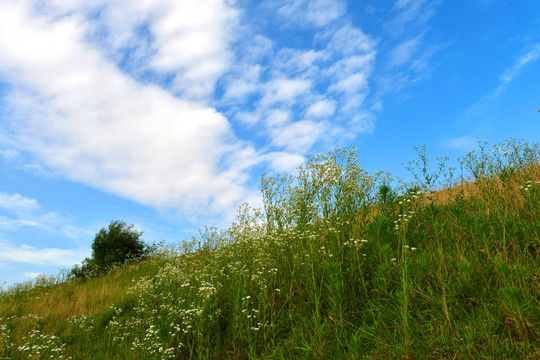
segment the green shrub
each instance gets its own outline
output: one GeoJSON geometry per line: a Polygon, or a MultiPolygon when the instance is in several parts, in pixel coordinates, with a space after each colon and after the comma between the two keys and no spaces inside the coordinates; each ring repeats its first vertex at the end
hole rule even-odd
{"type": "Polygon", "coordinates": [[[142,236],[142,232],[138,232],[133,229],[134,225],[127,225],[126,223],[118,221],[114,221],[109,224],[108,228],[102,228],[96,235],[92,245],[92,256],[98,269],[102,270],[114,264],[123,264],[129,259],[133,258],[137,259],[142,257],[145,252],[145,243],[138,239],[142,236]]]}
{"type": "Polygon", "coordinates": [[[112,221],[107,228],[102,228],[95,236],[92,246],[92,257],[84,260],[81,266],[77,265],[71,269],[71,276],[74,278],[91,278],[97,276],[110,270],[113,266],[125,264],[128,260],[137,259],[141,259],[146,255],[154,250],[155,247],[147,246],[140,238],[143,232],[138,232],[133,229],[134,225],[129,225],[120,221],[112,221]]]}

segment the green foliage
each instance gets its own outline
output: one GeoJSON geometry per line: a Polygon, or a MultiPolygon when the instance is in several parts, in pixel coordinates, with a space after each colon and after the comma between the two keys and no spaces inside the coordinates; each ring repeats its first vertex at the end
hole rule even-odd
{"type": "MultiPolygon", "coordinates": [[[[44,318],[30,316],[27,312],[3,312],[0,297],[0,358],[26,359],[37,346],[49,357],[52,350],[42,347],[55,334],[54,348],[56,358],[209,359],[536,359],[540,357],[538,278],[540,238],[540,152],[537,147],[513,140],[466,155],[459,179],[446,165],[446,158],[441,158],[436,171],[430,170],[425,148],[419,148],[420,160],[408,165],[417,175],[414,183],[393,187],[388,173],[369,174],[358,166],[354,150],[311,157],[294,178],[287,175],[264,176],[261,185],[265,209],[240,208],[237,221],[224,232],[207,226],[198,239],[180,244],[177,249],[156,250],[151,257],[160,265],[158,273],[137,278],[126,295],[95,313],[74,315],[57,327],[44,327],[44,318]],[[452,189],[442,179],[465,185],[452,189]],[[430,193],[437,186],[447,190],[442,193],[430,193]]],[[[97,266],[93,258],[82,266],[97,266]]],[[[81,285],[94,286],[93,280],[81,285]]]]}
{"type": "Polygon", "coordinates": [[[102,228],[96,235],[92,244],[92,258],[85,258],[81,266],[75,265],[71,270],[70,274],[72,278],[81,279],[91,278],[102,274],[126,263],[128,260],[139,260],[151,253],[157,251],[157,245],[146,245],[140,238],[143,232],[138,232],[133,229],[134,225],[127,225],[126,223],[118,221],[112,221],[107,228],[102,228]]]}
{"type": "Polygon", "coordinates": [[[133,229],[134,225],[127,225],[126,223],[118,221],[114,221],[109,224],[108,228],[102,228],[96,235],[92,245],[92,258],[96,265],[100,269],[104,269],[114,264],[118,263],[122,264],[127,260],[131,258],[139,258],[144,254],[145,244],[138,239],[142,236],[142,232],[138,232],[133,229]]]}

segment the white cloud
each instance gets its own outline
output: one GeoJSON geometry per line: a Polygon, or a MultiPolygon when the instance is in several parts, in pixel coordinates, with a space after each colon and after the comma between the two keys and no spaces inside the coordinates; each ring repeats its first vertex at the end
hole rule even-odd
{"type": "Polygon", "coordinates": [[[35,10],[50,15],[50,19],[57,19],[68,16],[77,16],[80,23],[84,22],[87,38],[94,39],[97,46],[104,50],[109,58],[114,58],[117,62],[126,61],[140,71],[153,70],[173,78],[171,85],[172,90],[188,99],[207,101],[213,96],[216,82],[231,65],[232,54],[229,48],[236,36],[239,14],[232,1],[224,0],[184,0],[180,1],[160,0],[150,1],[146,0],[118,1],[96,0],[87,2],[48,0],[33,6],[35,10]],[[130,49],[135,56],[123,57],[122,51],[130,49]]]}
{"type": "Polygon", "coordinates": [[[468,150],[472,149],[476,147],[478,143],[478,139],[475,138],[471,136],[462,136],[460,137],[452,138],[445,141],[445,145],[450,148],[455,149],[464,150],[468,150]]]}
{"type": "Polygon", "coordinates": [[[338,30],[332,30],[320,35],[324,38],[328,38],[332,39],[328,43],[328,49],[333,51],[334,53],[341,54],[348,56],[352,55],[356,55],[360,53],[370,53],[374,51],[375,43],[369,36],[364,33],[361,29],[357,28],[350,24],[346,24],[341,26],[338,30]]]}
{"type": "Polygon", "coordinates": [[[316,27],[323,27],[340,18],[345,13],[346,7],[346,3],[341,0],[274,0],[272,1],[266,1],[267,6],[276,10],[278,15],[288,24],[295,24],[310,25],[316,27]]]}
{"type": "Polygon", "coordinates": [[[319,71],[318,63],[322,61],[328,60],[330,54],[326,50],[302,49],[297,49],[285,48],[279,50],[272,61],[273,69],[288,74],[295,75],[302,74],[309,77],[316,76],[319,71]]]}
{"type": "Polygon", "coordinates": [[[327,25],[331,22],[338,19],[344,14],[346,9],[346,5],[343,1],[329,0],[313,0],[308,2],[307,9],[305,16],[308,21],[319,27],[327,25]]]}
{"type": "Polygon", "coordinates": [[[39,249],[35,247],[26,245],[14,246],[0,242],[0,261],[5,262],[26,263],[36,265],[50,265],[66,267],[70,267],[83,261],[85,257],[89,255],[91,249],[79,249],[71,250],[55,248],[45,248],[39,249]]]}
{"type": "Polygon", "coordinates": [[[0,65],[0,77],[9,82],[13,90],[6,98],[11,113],[0,134],[10,128],[9,147],[34,156],[38,164],[72,180],[160,209],[209,210],[220,213],[252,194],[245,184],[249,182],[247,169],[265,160],[263,153],[237,138],[226,118],[205,103],[220,104],[237,125],[248,127],[263,122],[255,136],[269,142],[260,146],[286,155],[284,163],[293,163],[319,143],[334,126],[337,134],[356,115],[362,112],[374,64],[376,42],[344,17],[346,2],[330,0],[271,2],[281,17],[304,18],[304,24],[318,29],[307,48],[280,48],[269,37],[254,33],[256,28],[238,24],[244,14],[236,9],[237,3],[229,0],[166,0],[125,2],[97,0],[90,5],[74,2],[48,2],[50,10],[31,10],[27,2],[0,4],[0,65]],[[320,122],[331,115],[332,123],[320,122]]]}
{"type": "Polygon", "coordinates": [[[9,218],[5,216],[0,216],[0,229],[6,230],[15,230],[21,227],[37,227],[40,225],[36,221],[19,219],[15,219],[9,218]]]}
{"type": "Polygon", "coordinates": [[[228,81],[225,93],[222,98],[229,99],[241,99],[257,91],[258,89],[260,73],[261,73],[261,65],[254,65],[252,66],[248,66],[242,70],[240,77],[233,77],[228,81]]]}
{"type": "Polygon", "coordinates": [[[264,95],[261,101],[262,105],[268,105],[281,102],[288,103],[293,103],[298,96],[309,92],[311,85],[311,81],[304,79],[295,79],[279,78],[272,80],[264,86],[264,95]]]}
{"type": "Polygon", "coordinates": [[[0,231],[17,231],[23,227],[39,229],[40,233],[60,234],[73,240],[77,240],[88,238],[92,235],[91,231],[70,224],[70,219],[53,211],[44,211],[35,199],[28,198],[15,193],[15,194],[0,193],[0,208],[10,212],[11,216],[0,215],[0,231]]]}
{"type": "Polygon", "coordinates": [[[15,159],[20,156],[19,152],[13,149],[1,149],[0,152],[0,157],[5,158],[3,159],[11,160],[15,159]]]}
{"type": "Polygon", "coordinates": [[[27,278],[32,279],[34,279],[38,277],[43,275],[42,273],[32,272],[24,272],[24,276],[27,278]]]}
{"type": "Polygon", "coordinates": [[[306,112],[306,116],[309,118],[315,117],[313,118],[327,117],[331,116],[335,113],[336,103],[334,100],[329,100],[325,99],[316,102],[309,107],[306,112]]]}
{"type": "Polygon", "coordinates": [[[270,132],[272,136],[272,144],[279,147],[283,147],[290,152],[294,152],[298,154],[305,154],[311,149],[323,131],[322,125],[320,123],[305,120],[292,123],[282,127],[270,129],[270,132]]]}
{"type": "Polygon", "coordinates": [[[475,119],[484,118],[484,115],[490,113],[489,108],[499,96],[501,96],[514,79],[521,74],[528,65],[540,59],[540,44],[534,44],[529,50],[522,55],[518,57],[512,66],[503,71],[499,77],[499,83],[495,89],[481,98],[474,104],[465,111],[461,117],[463,119],[475,119]]]}
{"type": "MultiPolygon", "coordinates": [[[[233,111],[233,118],[246,125],[251,126],[262,123],[263,127],[258,128],[254,135],[266,141],[270,138],[270,145],[279,153],[296,154],[293,164],[307,152],[317,151],[314,146],[334,146],[337,141],[327,139],[329,132],[351,140],[363,131],[370,131],[370,126],[355,126],[356,133],[342,136],[347,131],[346,126],[353,123],[352,118],[363,112],[364,101],[370,92],[369,79],[373,71],[376,53],[375,48],[376,42],[345,18],[339,22],[320,22],[310,44],[309,40],[303,42],[303,47],[280,47],[263,36],[264,41],[254,41],[261,46],[249,45],[253,42],[246,38],[246,43],[251,47],[248,53],[254,53],[258,56],[241,55],[241,65],[226,77],[232,79],[225,81],[225,102],[238,90],[240,94],[249,91],[249,100],[244,100],[243,107],[239,105],[242,100],[239,96],[233,111]],[[252,67],[258,65],[257,80],[248,83],[244,80],[252,67]],[[332,117],[332,122],[325,123],[328,117],[332,117]]],[[[300,16],[306,17],[307,2],[302,1],[265,1],[267,11],[276,11],[281,18],[290,19],[300,16]]],[[[310,6],[319,6],[322,10],[323,3],[343,4],[342,2],[322,1],[316,4],[312,2],[310,6]]],[[[245,47],[240,47],[240,54],[246,54],[245,47]]],[[[303,27],[307,23],[294,23],[303,27]]]]}
{"type": "Polygon", "coordinates": [[[395,67],[399,67],[404,65],[408,63],[413,57],[417,52],[420,46],[421,42],[421,36],[417,36],[413,38],[406,40],[401,43],[392,50],[390,54],[390,66],[395,67]]]}
{"type": "Polygon", "coordinates": [[[294,173],[295,169],[305,161],[304,156],[295,153],[287,152],[273,152],[266,154],[265,159],[270,163],[270,167],[274,173],[286,173],[290,174],[294,173]]]}
{"type": "Polygon", "coordinates": [[[133,47],[143,56],[140,66],[173,76],[172,89],[185,98],[196,100],[208,100],[213,94],[216,82],[231,65],[232,55],[229,48],[235,37],[239,13],[230,0],[184,0],[180,1],[160,0],[107,1],[98,0],[100,18],[94,19],[96,11],[90,11],[78,2],[76,9],[86,13],[86,18],[91,20],[100,31],[100,27],[106,29],[105,41],[113,54],[122,48],[133,47]],[[148,39],[142,42],[140,31],[148,31],[148,39]]]}
{"type": "Polygon", "coordinates": [[[267,126],[272,127],[279,127],[284,125],[290,122],[291,120],[291,116],[292,116],[290,111],[288,111],[280,109],[275,109],[271,111],[270,112],[265,119],[265,122],[267,126]]]}
{"type": "MultiPolygon", "coordinates": [[[[144,1],[145,4],[153,4],[155,12],[159,11],[159,18],[152,19],[151,31],[155,38],[154,47],[158,50],[151,62],[151,66],[156,69],[176,73],[174,88],[185,97],[197,99],[205,98],[212,94],[217,80],[227,69],[230,65],[232,55],[229,50],[229,44],[234,40],[233,36],[235,32],[230,30],[236,25],[238,13],[227,1],[219,0],[184,0],[182,1],[144,1]]],[[[118,2],[123,4],[122,9],[132,6],[131,2],[118,2]]]]}
{"type": "Polygon", "coordinates": [[[502,73],[500,77],[501,83],[498,87],[503,87],[514,79],[521,71],[524,67],[530,63],[535,61],[540,58],[540,44],[535,44],[532,49],[527,52],[516,60],[513,66],[507,69],[502,73]]]}
{"type": "Polygon", "coordinates": [[[28,198],[16,193],[14,194],[0,193],[0,207],[6,210],[15,212],[19,213],[24,212],[24,213],[38,209],[39,209],[39,205],[35,199],[28,198]]]}
{"type": "Polygon", "coordinates": [[[396,7],[399,12],[398,16],[392,21],[391,26],[386,27],[395,35],[398,35],[406,31],[410,31],[413,27],[422,26],[436,13],[436,7],[440,4],[441,0],[397,0],[395,4],[396,7]]]}
{"type": "MultiPolygon", "coordinates": [[[[83,21],[76,15],[53,19],[33,13],[22,3],[10,3],[0,3],[0,67],[15,89],[7,98],[12,110],[11,117],[6,120],[14,131],[11,146],[31,153],[42,162],[70,179],[155,207],[207,208],[208,203],[214,211],[231,205],[245,194],[241,177],[222,176],[229,169],[219,169],[217,165],[238,149],[238,145],[226,119],[214,110],[180,100],[156,86],[140,84],[127,77],[84,40],[87,30],[83,21]]],[[[173,18],[167,18],[170,23],[161,24],[159,34],[175,34],[173,18]]],[[[277,87],[275,94],[276,99],[288,95],[287,87],[277,87]]],[[[164,69],[176,62],[182,63],[181,57],[170,61],[159,62],[164,69]]],[[[168,51],[163,49],[162,59],[166,59],[168,51]]],[[[237,169],[235,173],[240,174],[243,169],[237,169]]]]}
{"type": "Polygon", "coordinates": [[[245,34],[249,37],[248,41],[245,41],[240,48],[243,58],[244,62],[259,62],[265,57],[272,53],[273,49],[275,45],[273,41],[267,37],[263,35],[259,34],[245,34]]]}
{"type": "Polygon", "coordinates": [[[329,89],[331,91],[335,91],[340,92],[349,93],[353,94],[363,90],[365,91],[368,85],[368,82],[365,73],[354,73],[347,77],[340,80],[336,83],[330,86],[329,89]]]}

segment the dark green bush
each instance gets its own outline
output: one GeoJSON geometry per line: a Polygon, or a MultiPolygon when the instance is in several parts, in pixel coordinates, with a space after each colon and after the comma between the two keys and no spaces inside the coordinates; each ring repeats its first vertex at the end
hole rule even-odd
{"type": "Polygon", "coordinates": [[[134,225],[129,225],[120,221],[114,221],[109,224],[108,228],[102,228],[95,236],[92,246],[92,257],[84,260],[81,266],[77,265],[72,268],[71,272],[71,276],[75,278],[83,278],[94,277],[108,271],[115,265],[120,265],[125,264],[128,260],[141,259],[147,254],[153,250],[153,246],[147,246],[140,238],[143,232],[138,232],[133,229],[134,225]]]}
{"type": "Polygon", "coordinates": [[[145,252],[145,244],[140,239],[142,232],[138,232],[133,229],[134,225],[127,225],[126,223],[118,221],[114,221],[109,224],[108,228],[102,228],[96,235],[92,247],[92,256],[98,269],[104,269],[114,264],[124,264],[126,260],[134,258],[137,259],[142,257],[145,252]]]}

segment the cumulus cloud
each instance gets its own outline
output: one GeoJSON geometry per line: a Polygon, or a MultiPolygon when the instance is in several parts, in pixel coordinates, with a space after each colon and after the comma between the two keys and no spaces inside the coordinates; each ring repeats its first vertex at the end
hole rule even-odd
{"type": "MultiPolygon", "coordinates": [[[[347,126],[361,122],[353,120],[363,109],[365,99],[370,94],[369,81],[374,66],[376,53],[376,41],[346,19],[318,25],[318,30],[303,48],[281,47],[270,41],[258,41],[261,51],[256,51],[256,45],[250,48],[249,53],[259,54],[257,57],[242,55],[236,69],[228,76],[232,79],[225,82],[225,98],[239,90],[240,92],[249,91],[250,97],[248,101],[239,99],[233,118],[244,124],[252,125],[261,123],[266,126],[253,134],[269,141],[273,151],[297,154],[296,160],[307,152],[317,151],[315,147],[323,144],[328,147],[343,146],[343,139],[352,140],[353,136],[347,126]],[[247,77],[254,65],[257,65],[257,77],[249,77],[255,81],[247,82],[243,80],[247,77]],[[333,133],[330,139],[328,133],[333,133]]],[[[307,4],[301,1],[291,1],[283,3],[272,3],[278,15],[283,16],[297,11],[307,4]]],[[[370,126],[355,126],[356,136],[368,130],[370,126]]],[[[246,53],[243,48],[238,50],[242,54],[246,53]]]]}
{"type": "Polygon", "coordinates": [[[319,137],[323,130],[323,126],[319,123],[305,120],[306,121],[299,121],[286,125],[286,126],[274,128],[270,130],[273,139],[272,144],[279,147],[283,147],[290,152],[295,152],[298,154],[304,154],[308,152],[319,137]]]}
{"type": "Polygon", "coordinates": [[[230,67],[232,55],[229,49],[230,44],[235,38],[239,12],[229,0],[185,0],[179,1],[161,0],[149,1],[145,0],[117,1],[96,0],[89,2],[55,0],[45,2],[39,7],[47,9],[52,16],[77,14],[87,22],[87,38],[97,38],[96,44],[100,47],[111,57],[119,61],[127,62],[140,70],[149,69],[172,78],[170,89],[187,99],[208,101],[214,93],[216,80],[230,67]],[[137,56],[122,56],[126,49],[137,56]]]}
{"type": "MultiPolygon", "coordinates": [[[[0,5],[0,64],[3,76],[11,82],[14,89],[6,98],[12,112],[7,122],[12,136],[11,145],[32,154],[42,162],[70,179],[117,194],[144,204],[162,208],[173,207],[195,208],[209,206],[215,210],[230,206],[245,195],[241,177],[229,176],[241,174],[243,170],[233,163],[234,169],[222,169],[218,167],[243,145],[236,140],[227,119],[213,109],[181,100],[157,86],[139,83],[126,76],[85,41],[88,30],[84,21],[76,15],[53,19],[45,15],[36,13],[24,3],[4,3],[0,5]]],[[[280,97],[279,88],[275,96],[280,97]]]]}
{"type": "Polygon", "coordinates": [[[257,91],[258,91],[258,87],[261,70],[261,66],[257,64],[248,67],[243,71],[241,76],[229,79],[226,90],[223,96],[224,99],[241,99],[257,91]]]}
{"type": "Polygon", "coordinates": [[[328,117],[333,115],[335,111],[336,106],[336,102],[332,100],[323,99],[323,100],[318,101],[313,104],[308,108],[305,115],[309,118],[314,117],[312,118],[328,117]]]}
{"type": "Polygon", "coordinates": [[[265,155],[265,160],[269,162],[271,170],[276,173],[294,173],[295,169],[303,163],[305,159],[304,157],[296,153],[286,152],[272,152],[265,155]]]}
{"type": "Polygon", "coordinates": [[[264,86],[264,95],[261,101],[262,105],[268,105],[281,102],[290,103],[294,102],[298,96],[302,95],[310,91],[311,81],[304,79],[296,79],[278,78],[272,80],[264,86]]]}
{"type": "Polygon", "coordinates": [[[363,108],[369,94],[377,43],[345,17],[345,2],[337,0],[266,2],[266,8],[285,18],[304,17],[305,25],[316,29],[304,48],[280,47],[266,34],[258,33],[257,27],[239,23],[246,19],[239,3],[230,0],[140,1],[129,2],[97,0],[93,2],[59,1],[31,2],[1,2],[0,10],[0,78],[10,84],[10,92],[4,97],[6,120],[0,127],[0,136],[6,139],[8,148],[34,158],[36,168],[50,169],[58,175],[158,209],[180,209],[196,215],[197,209],[220,214],[254,194],[249,187],[249,169],[262,164],[289,167],[318,144],[340,146],[333,143],[369,130],[363,108]],[[256,124],[261,124],[248,140],[263,141],[256,146],[239,138],[256,124]],[[357,132],[353,135],[348,127],[353,125],[357,132]],[[268,150],[275,155],[266,158],[268,150]]]}

